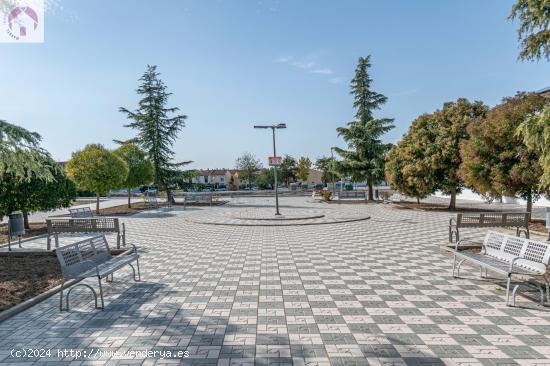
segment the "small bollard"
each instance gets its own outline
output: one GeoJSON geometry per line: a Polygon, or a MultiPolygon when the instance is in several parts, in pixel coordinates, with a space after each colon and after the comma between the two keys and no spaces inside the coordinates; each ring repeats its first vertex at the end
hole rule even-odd
{"type": "Polygon", "coordinates": [[[550,207],[546,207],[546,227],[549,233],[548,234],[548,239],[546,240],[550,241],[550,207]]]}

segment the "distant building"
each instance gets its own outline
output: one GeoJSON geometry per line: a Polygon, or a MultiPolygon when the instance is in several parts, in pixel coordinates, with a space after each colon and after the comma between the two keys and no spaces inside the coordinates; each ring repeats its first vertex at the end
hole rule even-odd
{"type": "Polygon", "coordinates": [[[550,87],[546,87],[546,88],[541,89],[535,92],[543,97],[550,98],[550,87]]]}
{"type": "Polygon", "coordinates": [[[208,169],[204,170],[201,170],[197,176],[193,178],[192,183],[197,183],[210,185],[215,187],[219,187],[221,186],[226,187],[229,189],[236,189],[240,183],[238,170],[230,169],[208,169]]]}

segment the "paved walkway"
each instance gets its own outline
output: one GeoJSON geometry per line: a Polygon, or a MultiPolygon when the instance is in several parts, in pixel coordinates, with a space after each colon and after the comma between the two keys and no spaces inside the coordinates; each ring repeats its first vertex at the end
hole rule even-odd
{"type": "MultiPolygon", "coordinates": [[[[260,209],[271,210],[268,199],[242,199],[235,205],[210,208],[190,208],[186,211],[147,212],[125,219],[129,241],[142,249],[142,283],[131,282],[131,269],[116,275],[114,284],[107,284],[106,311],[92,311],[91,295],[83,289],[73,291],[72,312],[58,312],[56,296],[0,324],[0,364],[18,363],[83,364],[177,364],[180,360],[159,358],[158,351],[177,353],[187,351],[189,355],[181,363],[208,365],[291,365],[550,365],[550,308],[541,309],[535,302],[520,299],[520,308],[504,307],[504,291],[496,282],[451,278],[451,258],[438,246],[446,241],[449,214],[396,209],[388,205],[329,205],[311,202],[309,198],[283,198],[281,212],[325,209],[329,214],[370,215],[370,220],[347,223],[309,226],[248,227],[196,224],[185,218],[210,211],[216,214],[260,209]],[[51,357],[33,358],[13,358],[10,351],[23,348],[51,349],[51,357]],[[78,359],[63,354],[63,350],[88,352],[78,359]]],[[[465,267],[464,275],[477,276],[480,270],[465,267]]],[[[474,231],[468,236],[480,236],[482,231],[474,231]]]]}

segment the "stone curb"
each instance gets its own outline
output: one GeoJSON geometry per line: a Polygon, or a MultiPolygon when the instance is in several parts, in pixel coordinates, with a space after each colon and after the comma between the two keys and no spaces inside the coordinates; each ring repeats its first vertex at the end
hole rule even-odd
{"type": "Polygon", "coordinates": [[[251,223],[233,223],[213,222],[203,221],[191,219],[187,216],[186,221],[194,223],[207,225],[230,226],[255,226],[270,227],[293,226],[301,226],[320,225],[324,225],[345,223],[362,221],[367,220],[371,218],[369,215],[365,217],[345,219],[341,219],[337,221],[323,222],[310,222],[306,223],[302,222],[295,223],[297,222],[281,223],[273,224],[251,223]]]}
{"type": "MultiPolygon", "coordinates": [[[[27,300],[8,309],[0,312],[0,322],[1,322],[20,313],[25,310],[39,303],[57,293],[61,290],[61,285],[59,285],[47,291],[27,300]]],[[[81,281],[81,279],[74,279],[69,281],[64,284],[64,289],[65,289],[81,281]]]]}

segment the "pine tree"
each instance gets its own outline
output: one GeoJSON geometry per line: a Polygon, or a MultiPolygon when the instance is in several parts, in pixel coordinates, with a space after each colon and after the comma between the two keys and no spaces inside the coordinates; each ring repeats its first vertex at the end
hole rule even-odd
{"type": "Polygon", "coordinates": [[[157,67],[148,65],[146,71],[140,79],[141,84],[136,91],[143,98],[139,101],[138,108],[134,111],[121,107],[120,112],[125,113],[132,122],[124,126],[138,130],[138,136],[126,142],[132,142],[136,144],[146,152],[154,167],[154,181],[159,189],[168,191],[175,175],[179,174],[178,168],[191,162],[190,161],[174,163],[173,159],[175,154],[172,149],[180,131],[184,127],[187,116],[180,114],[176,114],[180,109],[176,107],[167,107],[168,100],[172,93],[167,92],[167,87],[159,77],[160,74],[156,71],[157,67]]]}
{"type": "Polygon", "coordinates": [[[365,58],[360,57],[354,78],[351,82],[351,93],[354,97],[355,121],[349,122],[346,127],[337,128],[338,135],[343,137],[347,144],[349,150],[335,148],[336,152],[344,159],[338,163],[338,169],[341,173],[349,176],[355,181],[367,180],[369,192],[368,200],[373,200],[373,186],[381,182],[384,178],[384,159],[391,145],[382,142],[381,138],[385,133],[394,128],[393,119],[387,118],[374,119],[373,112],[386,103],[387,99],[384,95],[371,90],[372,80],[367,71],[371,67],[369,55],[365,58]]]}

